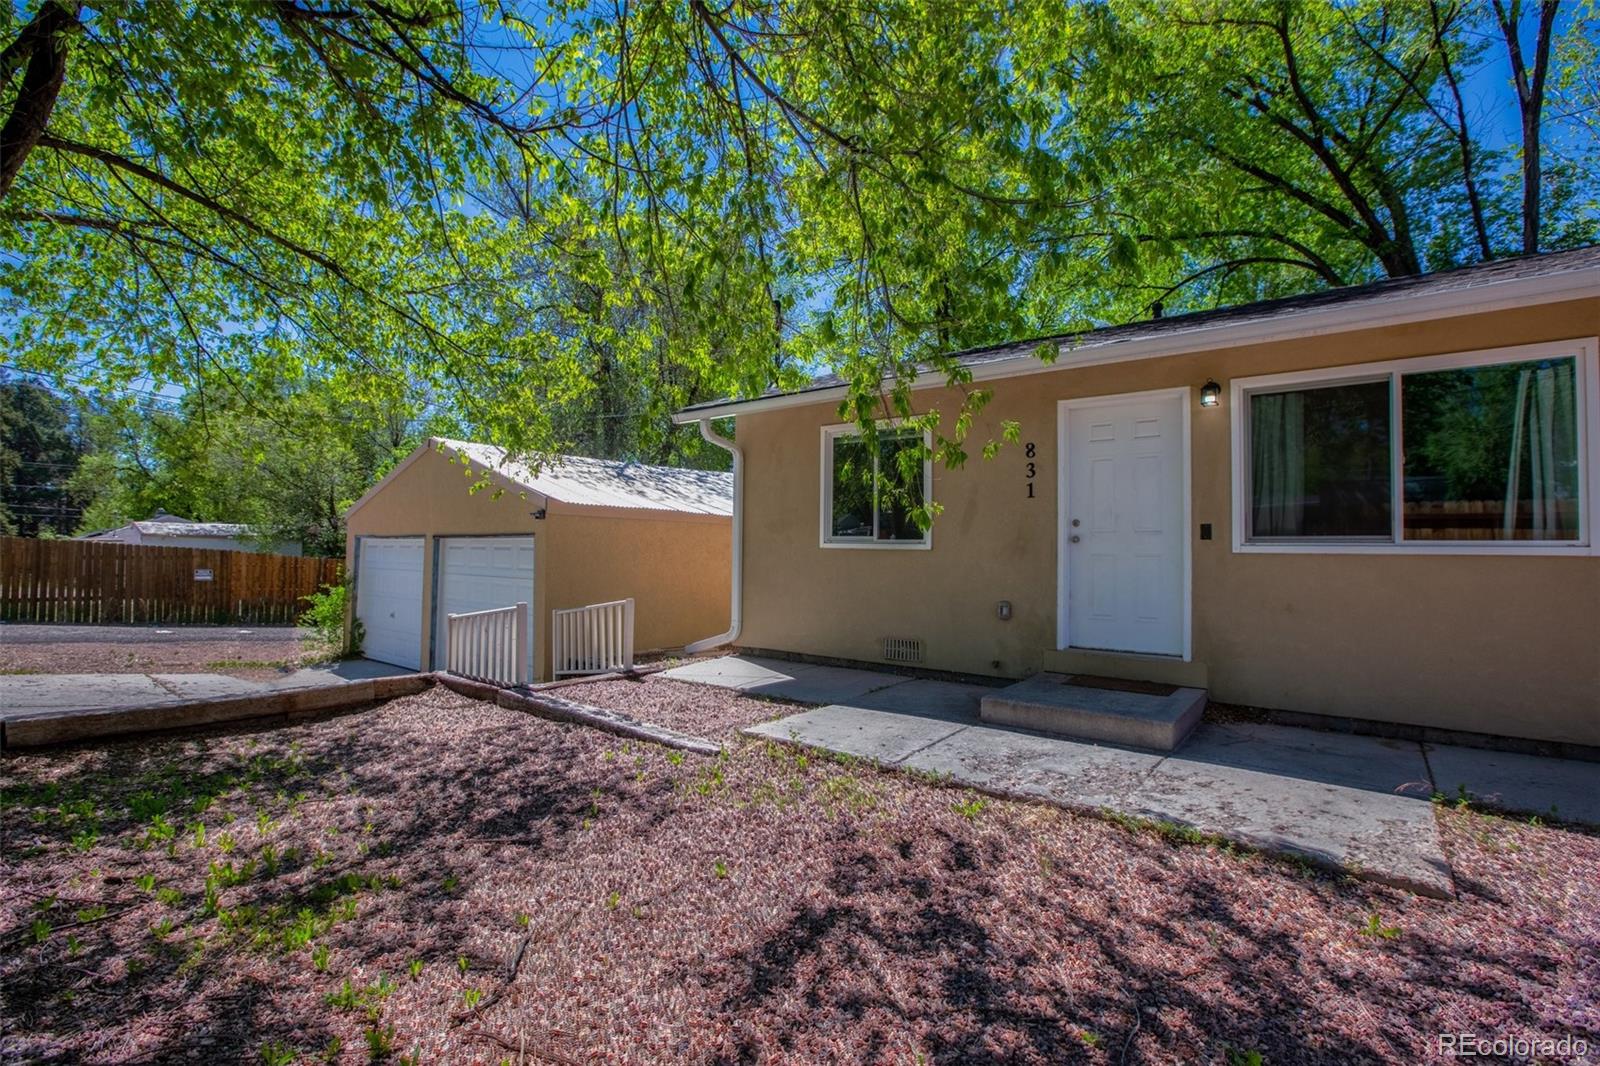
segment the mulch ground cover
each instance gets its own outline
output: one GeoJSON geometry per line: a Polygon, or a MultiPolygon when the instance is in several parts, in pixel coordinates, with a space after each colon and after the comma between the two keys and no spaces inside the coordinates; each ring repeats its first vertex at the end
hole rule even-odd
{"type": "Polygon", "coordinates": [[[586,682],[561,688],[556,694],[575,700],[620,711],[643,721],[723,742],[735,741],[740,729],[764,720],[782,717],[804,710],[807,706],[782,699],[746,696],[732,689],[682,682],[649,675],[639,679],[586,682]]]}
{"type": "Polygon", "coordinates": [[[941,783],[738,738],[732,729],[784,709],[711,689],[655,679],[579,687],[568,695],[648,717],[645,692],[675,727],[719,733],[726,756],[702,758],[538,719],[436,690],[361,712],[285,728],[221,732],[5,758],[0,886],[0,1059],[51,1062],[743,1062],[933,1063],[1425,1061],[1435,1055],[1434,1033],[1584,1038],[1600,1049],[1600,838],[1441,806],[1460,897],[1436,901],[1037,806],[989,799],[941,783]]]}

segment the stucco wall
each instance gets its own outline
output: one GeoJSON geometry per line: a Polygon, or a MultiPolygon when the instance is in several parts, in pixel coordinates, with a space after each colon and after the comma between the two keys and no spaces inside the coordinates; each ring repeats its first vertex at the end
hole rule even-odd
{"type": "Polygon", "coordinates": [[[637,650],[674,648],[727,630],[730,615],[731,519],[691,516],[667,519],[573,513],[552,511],[548,525],[545,618],[551,611],[629,597],[635,598],[635,646],[637,650]]]}
{"type": "Polygon", "coordinates": [[[671,514],[650,518],[622,512],[589,513],[551,501],[544,520],[533,519],[532,512],[547,503],[540,496],[506,491],[496,500],[490,490],[469,491],[475,479],[448,457],[429,451],[405,468],[348,518],[347,564],[356,574],[355,543],[359,536],[425,536],[424,553],[422,663],[429,663],[433,610],[435,537],[510,534],[535,535],[535,574],[532,598],[535,627],[535,674],[548,678],[550,610],[633,596],[636,600],[636,649],[675,647],[726,629],[729,610],[729,519],[671,514]]]}
{"type": "MultiPolygon", "coordinates": [[[[922,637],[929,667],[1013,677],[1048,668],[1207,684],[1215,700],[1267,707],[1600,745],[1600,557],[1300,555],[1242,554],[1232,550],[1228,382],[1231,378],[1600,334],[1600,301],[1588,301],[1094,367],[1068,368],[989,383],[995,397],[976,422],[965,468],[935,470],[933,496],[946,509],[935,523],[931,551],[819,548],[820,427],[838,422],[833,402],[740,416],[737,437],[746,450],[745,645],[874,662],[883,636],[922,637]],[[1193,662],[1056,651],[1057,402],[1061,399],[1191,386],[1193,662]],[[1027,499],[1022,448],[1009,446],[992,462],[978,455],[985,438],[999,436],[1001,419],[1020,421],[1023,440],[1037,444],[1035,497],[1027,499]],[[1198,388],[1209,376],[1225,386],[1221,409],[1199,409],[1198,388]],[[1003,598],[1014,605],[1013,619],[998,621],[994,605],[1003,598]],[[1213,540],[1197,539],[1201,522],[1213,525],[1213,540]]],[[[940,404],[941,389],[918,392],[918,409],[940,404]]]]}

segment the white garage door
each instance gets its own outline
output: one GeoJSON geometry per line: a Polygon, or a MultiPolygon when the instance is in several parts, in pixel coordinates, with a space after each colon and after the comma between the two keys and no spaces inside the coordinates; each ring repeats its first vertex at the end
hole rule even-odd
{"type": "MultiPolygon", "coordinates": [[[[434,643],[434,668],[441,669],[445,666],[448,615],[507,607],[520,602],[532,605],[534,601],[534,538],[530,536],[440,537],[436,625],[434,643]]],[[[530,638],[530,678],[534,642],[530,638]]]]}
{"type": "Polygon", "coordinates": [[[364,628],[363,654],[368,658],[412,669],[419,669],[422,632],[423,540],[419,537],[392,538],[362,537],[359,545],[356,614],[364,628]]]}

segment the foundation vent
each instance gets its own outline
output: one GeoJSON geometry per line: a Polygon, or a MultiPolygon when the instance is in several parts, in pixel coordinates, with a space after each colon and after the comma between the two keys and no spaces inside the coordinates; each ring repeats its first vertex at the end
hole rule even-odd
{"type": "Polygon", "coordinates": [[[924,660],[923,641],[919,638],[886,637],[882,639],[882,659],[887,662],[913,664],[921,664],[924,660]]]}

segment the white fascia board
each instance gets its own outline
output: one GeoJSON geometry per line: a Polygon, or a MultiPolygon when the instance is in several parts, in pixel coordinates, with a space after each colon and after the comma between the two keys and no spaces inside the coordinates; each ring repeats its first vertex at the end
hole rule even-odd
{"type": "MultiPolygon", "coordinates": [[[[1067,341],[1057,342],[1058,362],[1046,364],[1029,351],[971,367],[973,381],[983,381],[1263,343],[1326,335],[1600,296],[1600,269],[1585,267],[1558,274],[1516,279],[1412,297],[1377,297],[1352,304],[1288,314],[1250,322],[1197,327],[1166,336],[1107,343],[1078,351],[1067,341]]],[[[679,425],[837,400],[849,395],[846,385],[735,402],[715,407],[678,411],[672,418],[679,425]]],[[[949,383],[944,372],[930,371],[917,375],[911,388],[943,387],[949,383]]]]}

